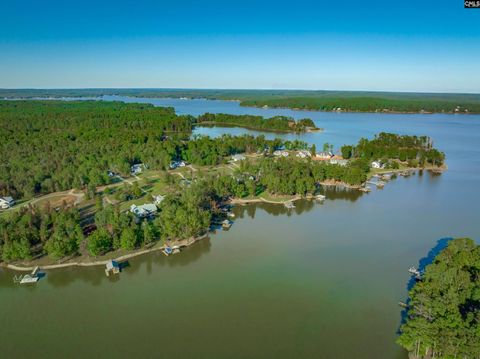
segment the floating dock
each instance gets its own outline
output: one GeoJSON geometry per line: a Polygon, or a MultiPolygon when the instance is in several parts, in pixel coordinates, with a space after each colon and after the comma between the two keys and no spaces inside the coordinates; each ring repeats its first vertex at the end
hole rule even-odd
{"type": "Polygon", "coordinates": [[[423,273],[415,267],[413,266],[409,268],[408,271],[411,275],[415,277],[415,279],[420,280],[422,279],[422,275],[423,273]]]}
{"type": "Polygon", "coordinates": [[[290,201],[291,202],[287,202],[283,205],[288,209],[292,209],[296,207],[295,206],[294,203],[290,201]]]}
{"type": "Polygon", "coordinates": [[[120,263],[117,262],[113,260],[109,260],[106,265],[105,272],[106,276],[110,276],[110,274],[119,274],[121,270],[120,267],[120,263]]]}
{"type": "MultiPolygon", "coordinates": [[[[37,265],[32,271],[30,274],[22,275],[24,276],[20,275],[19,276],[15,275],[13,279],[14,283],[25,284],[29,284],[38,282],[40,278],[40,273],[39,271],[40,269],[37,265]]],[[[43,273],[42,276],[44,275],[43,273]]]]}

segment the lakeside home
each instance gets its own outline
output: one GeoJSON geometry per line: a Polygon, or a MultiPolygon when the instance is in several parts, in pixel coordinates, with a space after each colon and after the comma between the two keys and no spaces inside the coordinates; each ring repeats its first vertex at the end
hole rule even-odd
{"type": "Polygon", "coordinates": [[[140,164],[135,164],[131,166],[131,173],[132,175],[136,175],[143,172],[142,171],[144,166],[141,162],[140,164]]]}
{"type": "Polygon", "coordinates": [[[298,152],[296,156],[300,158],[304,158],[311,157],[311,152],[307,150],[302,150],[298,151],[298,152]]]}
{"type": "Polygon", "coordinates": [[[375,169],[382,169],[386,166],[379,161],[374,161],[371,163],[371,167],[375,169]]]}
{"type": "Polygon", "coordinates": [[[132,204],[130,208],[130,212],[134,214],[136,217],[140,219],[154,216],[158,209],[156,205],[154,204],[145,204],[138,206],[134,204],[132,204]]]}
{"type": "Polygon", "coordinates": [[[340,158],[332,157],[329,161],[330,164],[342,166],[346,166],[348,164],[348,160],[340,158]]]}
{"type": "Polygon", "coordinates": [[[7,197],[0,197],[0,208],[3,209],[7,209],[13,207],[15,204],[15,202],[13,198],[9,196],[5,196],[7,197]]]}
{"type": "Polygon", "coordinates": [[[169,166],[170,169],[175,169],[179,167],[184,167],[186,166],[186,162],[184,161],[172,161],[169,166]]]}
{"type": "Polygon", "coordinates": [[[273,152],[273,155],[277,157],[288,157],[289,155],[290,154],[286,151],[282,150],[277,150],[273,152]]]}
{"type": "Polygon", "coordinates": [[[333,154],[333,153],[329,151],[324,151],[316,153],[315,158],[317,159],[324,160],[328,160],[335,156],[333,154]]]}

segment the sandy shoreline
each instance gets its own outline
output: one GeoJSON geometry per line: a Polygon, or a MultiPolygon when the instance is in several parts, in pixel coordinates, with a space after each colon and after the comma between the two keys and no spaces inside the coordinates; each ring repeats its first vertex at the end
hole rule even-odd
{"type": "MultiPolygon", "coordinates": [[[[108,258],[91,261],[85,260],[75,261],[62,263],[41,265],[33,263],[28,265],[14,264],[0,263],[0,267],[6,268],[11,270],[20,271],[31,271],[37,266],[44,270],[72,267],[82,267],[99,266],[106,265],[111,260],[122,262],[135,257],[165,249],[168,245],[163,245],[159,246],[154,246],[150,248],[138,250],[134,252],[112,258],[108,258]]],[[[201,236],[184,240],[175,241],[174,245],[178,245],[182,247],[187,247],[199,241],[208,237],[208,233],[201,236]]],[[[91,257],[83,257],[83,259],[88,259],[91,257]]]]}

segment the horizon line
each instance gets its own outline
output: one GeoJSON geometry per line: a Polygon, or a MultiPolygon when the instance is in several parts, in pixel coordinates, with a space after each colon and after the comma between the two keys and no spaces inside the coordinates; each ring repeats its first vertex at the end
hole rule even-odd
{"type": "Polygon", "coordinates": [[[221,88],[209,87],[201,88],[179,87],[17,87],[0,87],[0,91],[7,90],[182,90],[205,91],[213,90],[222,91],[281,91],[326,92],[375,93],[387,93],[416,94],[461,95],[480,95],[480,92],[447,92],[425,91],[403,91],[381,90],[350,90],[328,89],[313,89],[291,88],[221,88]]]}

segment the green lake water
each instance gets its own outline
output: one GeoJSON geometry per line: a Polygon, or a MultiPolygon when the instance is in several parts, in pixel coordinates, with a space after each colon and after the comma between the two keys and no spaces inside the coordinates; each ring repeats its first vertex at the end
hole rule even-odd
{"type": "MultiPolygon", "coordinates": [[[[131,260],[130,266],[115,279],[106,277],[101,267],[64,269],[47,271],[47,276],[33,286],[14,285],[12,271],[0,270],[0,345],[3,358],[62,358],[109,357],[128,358],[312,358],[406,359],[406,353],[394,343],[401,318],[398,301],[406,299],[409,266],[416,265],[442,238],[464,236],[480,239],[479,211],[480,207],[480,116],[345,114],[314,113],[240,108],[236,102],[144,99],[159,105],[175,106],[179,113],[221,112],[263,114],[285,114],[312,118],[326,132],[294,136],[316,144],[319,149],[325,141],[335,144],[354,143],[362,136],[371,136],[381,130],[432,136],[437,146],[447,154],[448,171],[440,176],[425,172],[406,178],[400,177],[388,183],[384,189],[365,194],[339,189],[328,189],[325,203],[302,201],[292,210],[273,205],[236,206],[236,221],[228,231],[221,230],[177,255],[169,257],[154,253],[131,260]]],[[[202,128],[197,132],[215,135],[226,133],[256,133],[244,129],[202,128]]]]}

